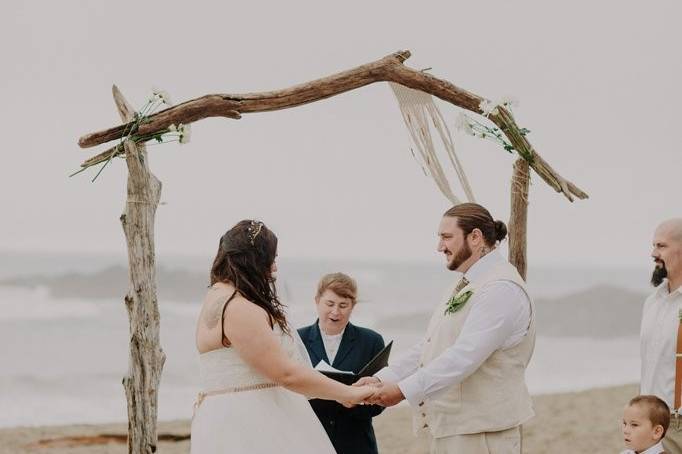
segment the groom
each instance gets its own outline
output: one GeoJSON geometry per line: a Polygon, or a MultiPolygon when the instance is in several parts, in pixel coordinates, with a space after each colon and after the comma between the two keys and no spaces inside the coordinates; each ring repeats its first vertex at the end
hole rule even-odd
{"type": "Polygon", "coordinates": [[[424,432],[431,441],[431,453],[504,454],[521,452],[521,424],[534,416],[532,402],[525,383],[525,369],[532,355],[535,341],[534,309],[523,280],[516,270],[497,250],[498,243],[506,237],[507,229],[502,221],[494,221],[487,209],[477,204],[465,203],[453,207],[445,212],[439,227],[438,251],[443,253],[449,270],[463,273],[449,300],[437,304],[423,340],[373,377],[362,378],[357,384],[373,383],[379,386],[371,402],[391,407],[406,398],[412,408],[415,432],[424,432]]]}

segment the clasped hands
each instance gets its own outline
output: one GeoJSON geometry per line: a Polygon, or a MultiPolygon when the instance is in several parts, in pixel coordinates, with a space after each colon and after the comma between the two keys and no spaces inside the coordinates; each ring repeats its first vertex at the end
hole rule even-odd
{"type": "Polygon", "coordinates": [[[402,392],[396,383],[388,382],[383,382],[375,377],[362,377],[351,386],[358,388],[358,392],[362,390],[361,394],[354,396],[356,401],[351,401],[341,402],[345,407],[350,408],[358,404],[362,405],[369,404],[374,404],[389,407],[397,404],[405,398],[402,392]]]}

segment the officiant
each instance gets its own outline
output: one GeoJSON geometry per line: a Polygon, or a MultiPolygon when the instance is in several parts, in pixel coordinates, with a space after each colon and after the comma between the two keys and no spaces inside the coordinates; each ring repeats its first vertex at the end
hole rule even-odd
{"type": "MultiPolygon", "coordinates": [[[[322,360],[335,369],[357,373],[378,353],[384,348],[384,341],[381,335],[370,329],[353,325],[349,320],[357,301],[357,286],[355,280],[343,273],[332,273],[324,276],[320,279],[314,300],[318,318],[312,325],[299,329],[298,331],[310,357],[313,366],[318,366],[322,360]]],[[[376,440],[371,419],[382,412],[383,407],[376,405],[357,406],[353,408],[347,408],[334,401],[314,399],[309,402],[320,420],[338,454],[377,454],[376,440]]]]}

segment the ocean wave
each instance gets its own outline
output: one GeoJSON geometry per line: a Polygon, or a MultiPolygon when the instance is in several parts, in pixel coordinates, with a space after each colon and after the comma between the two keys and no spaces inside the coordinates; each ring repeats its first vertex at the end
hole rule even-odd
{"type": "Polygon", "coordinates": [[[0,288],[0,321],[25,320],[46,320],[84,318],[98,317],[101,313],[101,300],[96,303],[83,300],[70,298],[56,301],[51,297],[48,289],[44,287],[28,288],[5,286],[0,288]]]}

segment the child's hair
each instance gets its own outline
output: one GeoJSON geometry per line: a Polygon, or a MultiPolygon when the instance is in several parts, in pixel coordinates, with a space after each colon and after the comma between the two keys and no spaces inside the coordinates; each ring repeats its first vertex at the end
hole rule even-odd
{"type": "Polygon", "coordinates": [[[661,438],[665,437],[670,421],[670,410],[667,404],[659,398],[653,395],[639,395],[630,400],[629,406],[640,405],[646,408],[648,418],[654,427],[657,425],[661,425],[664,429],[661,438]]]}

